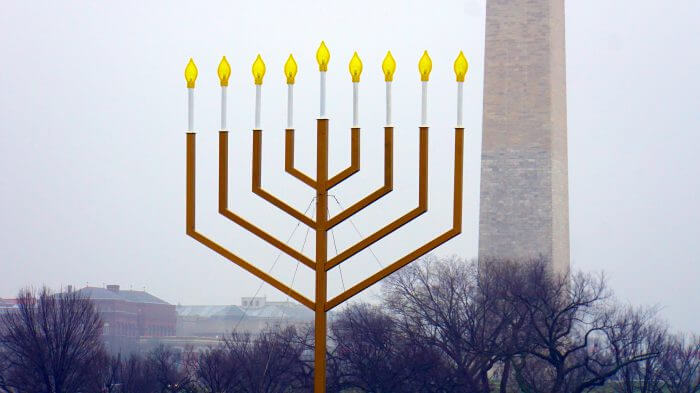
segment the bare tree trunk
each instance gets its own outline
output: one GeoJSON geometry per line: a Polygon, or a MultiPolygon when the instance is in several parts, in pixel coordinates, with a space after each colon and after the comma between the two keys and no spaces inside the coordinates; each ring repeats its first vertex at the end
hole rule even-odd
{"type": "Polygon", "coordinates": [[[510,373],[511,364],[510,360],[506,360],[504,363],[499,389],[499,393],[507,393],[507,386],[510,373]]]}

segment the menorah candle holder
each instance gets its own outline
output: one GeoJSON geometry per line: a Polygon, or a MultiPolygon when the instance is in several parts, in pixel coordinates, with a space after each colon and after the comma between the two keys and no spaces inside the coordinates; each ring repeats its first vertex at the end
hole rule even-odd
{"type": "Polygon", "coordinates": [[[329,160],[329,119],[320,117],[317,121],[317,140],[316,175],[312,177],[297,169],[294,164],[294,150],[295,130],[289,127],[285,132],[285,171],[316,191],[315,217],[311,218],[262,188],[262,129],[253,129],[252,164],[252,192],[312,229],[315,233],[316,247],[314,259],[309,258],[229,209],[228,200],[228,130],[219,131],[219,183],[218,206],[219,213],[296,260],[315,271],[315,298],[310,299],[244,259],[196,230],[195,219],[196,133],[190,129],[186,135],[186,234],[284,293],[315,312],[315,349],[314,392],[319,393],[325,392],[326,382],[326,365],[327,313],[334,308],[401,268],[461,233],[462,219],[464,128],[456,127],[454,133],[454,174],[453,219],[451,227],[441,234],[334,297],[329,299],[327,295],[327,272],[428,211],[428,150],[429,128],[424,125],[419,127],[418,205],[414,208],[335,256],[329,259],[327,237],[328,231],[372,204],[393,190],[393,126],[384,126],[384,184],[334,216],[328,216],[328,194],[330,190],[349,178],[360,170],[360,127],[350,128],[351,147],[350,162],[348,167],[331,177],[328,172],[329,160]]]}

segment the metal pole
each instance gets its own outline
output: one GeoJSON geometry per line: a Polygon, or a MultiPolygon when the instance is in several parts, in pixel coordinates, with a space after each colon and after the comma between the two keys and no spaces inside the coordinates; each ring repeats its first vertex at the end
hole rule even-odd
{"type": "Polygon", "coordinates": [[[316,277],[315,300],[315,346],[314,369],[314,393],[326,393],[326,341],[327,335],[326,324],[327,278],[325,266],[327,259],[327,243],[328,197],[327,193],[328,179],[328,119],[317,119],[317,166],[316,189],[317,193],[316,206],[316,277]]]}

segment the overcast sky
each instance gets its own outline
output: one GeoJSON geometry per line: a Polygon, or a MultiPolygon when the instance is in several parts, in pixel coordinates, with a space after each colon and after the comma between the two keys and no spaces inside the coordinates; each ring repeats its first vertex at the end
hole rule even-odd
{"type": "MultiPolygon", "coordinates": [[[[449,227],[450,219],[456,90],[451,64],[460,49],[471,62],[465,90],[465,151],[464,234],[438,249],[437,254],[476,258],[483,74],[485,1],[374,1],[328,2],[297,0],[284,2],[5,2],[0,17],[0,216],[4,227],[0,239],[0,297],[13,297],[21,286],[46,284],[52,287],[119,284],[124,288],[144,289],[169,302],[187,304],[239,304],[241,296],[253,296],[261,282],[185,235],[185,165],[186,89],[182,70],[191,56],[198,65],[195,127],[198,131],[198,229],[266,270],[272,266],[278,252],[219,216],[216,211],[217,141],[220,92],[215,68],[224,54],[233,68],[229,90],[231,208],[280,238],[289,238],[297,223],[250,193],[250,161],[254,90],[250,66],[258,52],[268,65],[263,87],[263,186],[304,211],[314,193],[283,173],[283,135],[287,93],[281,66],[292,51],[299,65],[295,94],[298,166],[310,173],[314,164],[315,123],[318,107],[318,75],[313,54],[322,38],[332,51],[328,74],[328,114],[331,120],[331,171],[341,170],[348,162],[352,89],[347,64],[355,49],[364,61],[360,97],[363,171],[333,192],[346,206],[381,185],[384,83],[379,64],[389,48],[398,62],[394,85],[395,187],[392,194],[353,220],[360,232],[367,234],[415,206],[420,88],[417,61],[425,48],[434,59],[430,85],[430,212],[372,248],[379,262],[366,250],[330,274],[329,294],[338,293],[449,227]]],[[[571,253],[574,269],[605,271],[620,300],[634,304],[657,304],[675,328],[700,331],[700,241],[700,157],[699,1],[695,0],[569,0],[566,7],[571,253]]],[[[337,248],[343,250],[360,238],[349,222],[334,231],[337,248]]],[[[297,263],[282,255],[272,274],[291,284],[297,263]]],[[[313,298],[312,273],[301,265],[293,287],[313,298]]],[[[290,243],[301,249],[307,232],[302,224],[290,243]]],[[[259,293],[277,301],[285,296],[265,285],[259,293]]],[[[313,236],[309,236],[304,252],[313,254],[313,236]]],[[[372,299],[372,290],[358,299],[372,299]]],[[[331,202],[331,214],[340,209],[331,202]]]]}

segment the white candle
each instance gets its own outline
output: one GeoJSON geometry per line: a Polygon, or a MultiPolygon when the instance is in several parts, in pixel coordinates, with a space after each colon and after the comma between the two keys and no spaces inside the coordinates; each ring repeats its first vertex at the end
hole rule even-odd
{"type": "Polygon", "coordinates": [[[359,127],[359,111],[358,104],[359,86],[359,82],[353,82],[353,127],[359,127]]]}
{"type": "Polygon", "coordinates": [[[326,71],[320,71],[320,118],[325,118],[326,116],[326,71]]]}
{"type": "Polygon", "coordinates": [[[463,82],[457,82],[457,127],[460,128],[462,127],[463,115],[463,82]]]}
{"type": "Polygon", "coordinates": [[[223,56],[219,64],[217,71],[220,80],[221,90],[221,119],[220,130],[225,131],[227,128],[227,90],[228,82],[230,75],[231,71],[230,66],[225,56],[223,56]]]}
{"type": "Polygon", "coordinates": [[[264,63],[260,55],[258,55],[252,67],[252,71],[254,78],[256,90],[255,103],[255,114],[254,129],[259,130],[261,129],[260,121],[261,105],[261,89],[266,68],[264,63]]]}
{"type": "Polygon", "coordinates": [[[418,66],[421,77],[422,87],[421,115],[421,126],[427,127],[427,92],[429,76],[432,69],[432,61],[429,56],[426,49],[423,54],[419,62],[418,66]]]}
{"type": "Polygon", "coordinates": [[[422,103],[421,110],[421,122],[422,126],[427,126],[427,93],[428,81],[422,81],[422,98],[421,105],[422,103]]]}
{"type": "Polygon", "coordinates": [[[319,67],[320,75],[320,118],[326,118],[326,73],[328,65],[330,58],[330,53],[324,42],[322,41],[316,53],[316,59],[318,63],[319,67]]]}
{"type": "Polygon", "coordinates": [[[194,132],[194,93],[195,83],[198,73],[197,67],[191,57],[185,69],[185,78],[187,82],[188,96],[188,132],[194,132]]]}
{"type": "Polygon", "coordinates": [[[394,71],[395,73],[396,63],[390,51],[388,51],[383,61],[382,66],[382,70],[384,74],[385,78],[386,86],[386,92],[385,96],[386,100],[386,126],[388,127],[392,125],[391,100],[392,100],[391,93],[393,77],[394,71]]]}
{"type": "Polygon", "coordinates": [[[358,103],[359,95],[359,84],[362,71],[363,67],[362,62],[357,52],[354,52],[349,64],[349,69],[353,86],[353,128],[359,128],[359,107],[358,103]]]}
{"type": "Polygon", "coordinates": [[[188,88],[188,131],[193,133],[194,129],[194,88],[188,88]]]}
{"type": "Polygon", "coordinates": [[[293,129],[293,84],[288,84],[287,117],[287,128],[289,129],[293,129]]]}
{"type": "Polygon", "coordinates": [[[227,128],[227,86],[222,86],[221,89],[221,130],[226,130],[227,128]]]}
{"type": "Polygon", "coordinates": [[[256,129],[260,129],[261,107],[261,84],[256,84],[255,111],[255,124],[254,128],[256,129]]]}
{"type": "Polygon", "coordinates": [[[387,80],[386,85],[386,126],[391,126],[391,88],[392,82],[387,80]]]}
{"type": "Polygon", "coordinates": [[[468,70],[468,61],[461,50],[454,63],[454,70],[456,75],[457,87],[457,123],[456,127],[461,128],[463,120],[463,86],[466,74],[468,70]]]}
{"type": "Polygon", "coordinates": [[[287,104],[287,129],[293,129],[293,88],[297,71],[297,66],[296,62],[291,54],[290,54],[286,63],[285,62],[284,71],[288,85],[287,104]]]}

